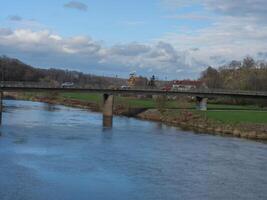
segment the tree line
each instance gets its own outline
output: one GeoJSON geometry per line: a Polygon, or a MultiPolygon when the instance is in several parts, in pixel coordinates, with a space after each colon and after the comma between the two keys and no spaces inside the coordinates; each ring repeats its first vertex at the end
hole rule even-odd
{"type": "Polygon", "coordinates": [[[81,72],[65,70],[51,68],[49,69],[45,69],[35,68],[20,61],[20,60],[4,56],[0,56],[0,81],[9,81],[30,82],[34,82],[43,83],[55,86],[59,86],[61,83],[68,82],[72,82],[77,85],[87,87],[94,87],[101,88],[114,87],[122,85],[126,83],[125,79],[109,77],[99,76],[89,74],[85,74],[81,72]]]}
{"type": "Polygon", "coordinates": [[[208,67],[201,75],[200,79],[206,84],[208,88],[215,89],[221,89],[242,90],[267,91],[267,63],[262,61],[255,61],[252,57],[247,57],[240,61],[233,61],[226,65],[220,67],[216,69],[212,67],[208,67]]]}
{"type": "MultiPolygon", "coordinates": [[[[20,61],[20,60],[4,56],[0,56],[0,80],[3,81],[37,82],[58,86],[62,83],[67,82],[72,82],[77,85],[87,87],[105,88],[112,87],[116,87],[127,84],[127,80],[119,78],[111,77],[98,76],[75,71],[57,69],[53,68],[47,69],[35,68],[20,61]]],[[[201,75],[200,80],[204,82],[208,88],[215,89],[247,90],[267,91],[267,63],[260,61],[255,61],[252,57],[247,57],[240,61],[233,61],[217,69],[209,66],[201,75]]],[[[161,85],[166,84],[165,80],[161,85]]],[[[150,80],[155,81],[154,77],[150,80]]]]}

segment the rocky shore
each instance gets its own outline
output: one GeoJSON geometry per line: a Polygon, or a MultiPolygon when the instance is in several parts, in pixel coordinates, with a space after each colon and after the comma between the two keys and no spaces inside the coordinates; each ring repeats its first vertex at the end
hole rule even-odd
{"type": "MultiPolygon", "coordinates": [[[[189,130],[198,133],[206,133],[215,135],[219,135],[235,137],[250,139],[254,140],[267,141],[267,124],[227,124],[212,120],[210,120],[202,116],[187,110],[178,110],[179,114],[173,115],[174,110],[166,109],[160,111],[157,109],[129,108],[126,108],[120,105],[116,105],[114,108],[114,114],[137,118],[145,120],[155,121],[164,123],[172,126],[176,126],[181,128],[185,130],[189,130]]],[[[101,112],[101,108],[102,102],[96,103],[92,103],[78,100],[66,99],[57,99],[41,97],[33,97],[29,99],[20,96],[8,95],[9,98],[35,101],[53,104],[57,104],[84,109],[88,109],[95,112],[101,112]]]]}

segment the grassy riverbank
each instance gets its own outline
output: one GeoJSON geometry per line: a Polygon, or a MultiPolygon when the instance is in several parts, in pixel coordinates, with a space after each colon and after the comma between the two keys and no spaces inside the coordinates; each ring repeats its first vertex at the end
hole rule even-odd
{"type": "MultiPolygon", "coordinates": [[[[195,103],[184,99],[176,100],[165,100],[163,102],[150,98],[140,99],[132,97],[127,97],[115,96],[114,112],[119,115],[132,116],[148,120],[159,121],[173,125],[200,132],[222,134],[245,138],[267,140],[267,108],[262,108],[255,105],[235,105],[213,104],[208,104],[208,111],[203,112],[195,110],[195,103]]],[[[52,94],[44,94],[26,93],[20,97],[26,99],[46,102],[51,103],[58,103],[64,105],[90,109],[96,111],[101,111],[102,101],[102,96],[98,94],[80,94],[74,93],[52,94]]]]}
{"type": "Polygon", "coordinates": [[[267,113],[266,111],[248,110],[215,110],[213,111],[207,111],[205,114],[205,116],[211,119],[217,120],[224,123],[229,123],[233,124],[238,123],[258,123],[267,124],[267,113]]]}
{"type": "MultiPolygon", "coordinates": [[[[267,108],[261,108],[257,106],[253,105],[236,105],[214,104],[208,104],[208,112],[202,112],[201,114],[210,119],[216,120],[225,123],[233,123],[231,124],[240,123],[267,123],[267,108]]],[[[137,108],[156,109],[158,106],[156,100],[150,98],[148,99],[140,99],[128,97],[120,97],[116,96],[115,99],[115,105],[122,105],[127,106],[131,108],[137,108]]],[[[98,94],[83,94],[71,93],[61,94],[61,98],[71,99],[85,101],[93,103],[97,103],[102,102],[102,96],[98,94]]],[[[167,100],[164,106],[167,109],[175,109],[173,110],[181,109],[185,109],[190,110],[195,113],[195,106],[194,102],[187,102],[182,104],[177,100],[167,100]]],[[[179,116],[179,112],[177,112],[179,116]]]]}

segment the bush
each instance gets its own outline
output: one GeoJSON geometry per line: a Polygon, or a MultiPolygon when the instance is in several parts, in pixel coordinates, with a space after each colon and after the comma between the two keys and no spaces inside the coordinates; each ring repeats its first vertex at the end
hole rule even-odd
{"type": "Polygon", "coordinates": [[[158,96],[156,99],[156,105],[157,109],[161,112],[164,112],[166,108],[167,104],[167,101],[166,96],[158,96]]]}

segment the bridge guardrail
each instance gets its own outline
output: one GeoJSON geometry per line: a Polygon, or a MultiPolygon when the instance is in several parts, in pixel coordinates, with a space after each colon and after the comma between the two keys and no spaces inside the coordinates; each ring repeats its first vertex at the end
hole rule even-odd
{"type": "Polygon", "coordinates": [[[38,87],[36,88],[40,87],[44,87],[51,88],[56,87],[51,84],[36,82],[21,82],[5,81],[1,81],[0,83],[0,87],[38,87]]]}
{"type": "MultiPolygon", "coordinates": [[[[188,94],[188,95],[192,94],[197,95],[197,94],[210,95],[229,95],[229,96],[233,95],[254,96],[267,96],[267,91],[254,91],[236,90],[214,89],[195,89],[179,91],[167,91],[161,90],[154,88],[138,88],[120,89],[98,88],[76,87],[72,87],[70,88],[64,88],[64,89],[83,90],[94,90],[116,92],[121,92],[128,93],[126,92],[141,93],[146,93],[150,94],[157,93],[164,94],[162,93],[175,95],[176,94],[188,94]]],[[[4,82],[0,82],[0,87],[3,88],[34,88],[39,89],[37,88],[43,89],[48,88],[53,89],[63,89],[61,86],[58,86],[50,84],[45,83],[29,82],[10,82],[6,81],[4,82]]]]}

